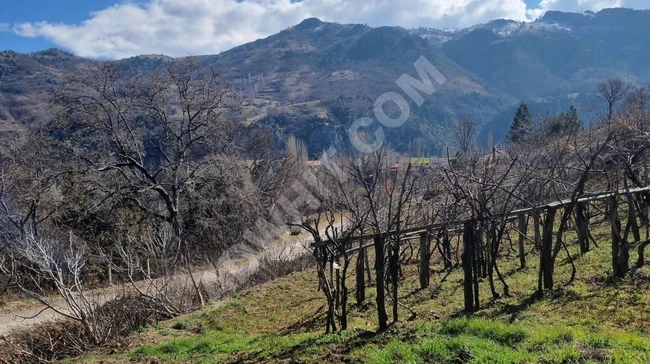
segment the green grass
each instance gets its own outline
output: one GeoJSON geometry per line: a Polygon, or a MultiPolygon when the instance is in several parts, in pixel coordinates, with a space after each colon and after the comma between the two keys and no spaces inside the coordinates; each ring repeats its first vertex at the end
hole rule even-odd
{"type": "Polygon", "coordinates": [[[267,335],[250,335],[243,333],[213,331],[196,337],[189,337],[171,340],[162,344],[142,346],[132,352],[130,357],[153,357],[165,360],[176,360],[185,361],[191,359],[204,359],[208,361],[221,361],[229,358],[233,353],[242,352],[259,352],[262,357],[277,355],[279,351],[294,344],[299,341],[298,337],[267,335]]]}
{"type": "Polygon", "coordinates": [[[526,331],[521,327],[511,325],[498,321],[494,321],[483,319],[465,317],[465,318],[449,320],[443,323],[440,332],[450,336],[455,336],[463,334],[474,336],[478,338],[491,340],[503,345],[511,346],[524,340],[527,336],[526,331]]]}
{"type": "MultiPolygon", "coordinates": [[[[575,281],[567,285],[571,270],[565,253],[559,256],[556,269],[556,290],[537,295],[537,255],[529,255],[527,269],[518,269],[518,259],[510,247],[504,247],[499,265],[510,288],[511,296],[493,299],[486,279],[480,286],[481,310],[470,317],[463,315],[462,271],[455,271],[442,283],[444,272],[434,273],[431,288],[419,290],[416,263],[404,266],[404,278],[400,287],[400,301],[417,311],[417,317],[410,321],[408,311],[399,308],[400,321],[381,334],[377,332],[373,284],[367,287],[367,301],[361,305],[354,303],[354,290],[350,294],[349,330],[324,335],[325,300],[317,290],[317,278],[313,270],[297,273],[243,292],[216,308],[210,308],[163,323],[134,335],[138,347],[113,355],[94,354],[83,357],[84,362],[226,362],[305,362],[442,363],[650,363],[650,271],[647,267],[634,271],[624,280],[612,282],[609,276],[611,254],[607,227],[593,230],[600,245],[581,257],[575,245],[568,246],[578,270],[575,281]]],[[[503,292],[501,284],[496,280],[496,290],[503,292]]],[[[631,250],[631,262],[636,259],[635,250],[631,250]]],[[[353,287],[354,271],[349,285],[353,287]]],[[[566,241],[574,241],[570,233],[566,241]]]]}
{"type": "Polygon", "coordinates": [[[501,363],[546,362],[551,363],[598,362],[637,363],[650,361],[650,339],[634,333],[590,333],[577,328],[529,325],[521,323],[507,323],[478,318],[457,318],[446,320],[440,324],[419,322],[398,324],[386,333],[378,334],[367,331],[351,330],[336,334],[308,333],[284,335],[258,334],[230,331],[210,331],[204,334],[169,340],[158,344],[141,346],[128,354],[129,358],[134,360],[153,358],[167,362],[207,362],[279,361],[291,358],[306,362],[317,362],[336,359],[377,363],[419,363],[423,362],[446,363],[501,363]]]}

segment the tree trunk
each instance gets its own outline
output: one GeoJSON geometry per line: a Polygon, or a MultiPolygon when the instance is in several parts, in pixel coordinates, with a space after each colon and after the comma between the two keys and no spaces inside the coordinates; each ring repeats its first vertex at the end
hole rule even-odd
{"type": "Polygon", "coordinates": [[[430,269],[429,265],[430,249],[430,240],[431,234],[428,232],[424,232],[420,234],[420,258],[419,256],[420,268],[419,276],[420,284],[420,288],[424,289],[428,287],[430,283],[430,269]]]}
{"type": "MultiPolygon", "coordinates": [[[[629,188],[627,181],[626,177],[624,181],[626,191],[626,195],[628,207],[628,225],[631,229],[635,242],[641,242],[641,237],[638,222],[637,224],[636,210],[636,206],[634,198],[632,194],[630,193],[629,188]]],[[[627,241],[627,234],[626,232],[624,240],[627,241]]]]}
{"type": "MultiPolygon", "coordinates": [[[[479,271],[480,267],[479,266],[479,262],[478,258],[476,254],[474,254],[472,260],[473,258],[473,262],[474,275],[473,279],[474,297],[474,311],[478,311],[480,305],[479,290],[479,278],[480,280],[479,271]]],[[[477,252],[477,246],[481,241],[480,235],[481,233],[479,229],[479,231],[475,230],[475,225],[472,225],[472,250],[477,252]]]]}
{"type": "Polygon", "coordinates": [[[552,289],[554,285],[553,268],[554,268],[553,247],[554,236],[553,231],[557,207],[548,208],[543,228],[544,230],[542,238],[542,247],[540,257],[540,269],[542,270],[543,284],[543,289],[552,289]]]}
{"type": "Polygon", "coordinates": [[[519,233],[518,246],[518,250],[521,270],[522,269],[526,268],[525,245],[524,246],[526,234],[526,216],[522,214],[518,218],[518,227],[519,233]]]}
{"type": "Polygon", "coordinates": [[[637,269],[643,267],[645,263],[644,256],[644,251],[647,246],[650,245],[650,239],[647,239],[639,245],[638,250],[638,259],[636,265],[637,269]]]}
{"type": "MultiPolygon", "coordinates": [[[[541,251],[541,247],[542,243],[541,242],[540,221],[540,217],[538,213],[534,213],[533,218],[534,223],[535,245],[537,250],[541,251]]],[[[543,271],[542,256],[540,253],[540,262],[538,272],[538,291],[542,292],[543,288],[542,277],[543,271]]]]}
{"type": "Polygon", "coordinates": [[[375,259],[376,285],[376,301],[378,313],[378,324],[381,331],[385,330],[387,327],[387,316],[385,304],[385,291],[384,276],[385,272],[384,261],[384,239],[381,237],[374,237],[375,259]]]}
{"type": "MultiPolygon", "coordinates": [[[[341,273],[339,269],[335,269],[335,282],[337,295],[336,304],[336,311],[338,311],[340,307],[341,303],[341,296],[340,292],[342,292],[341,281],[341,273]]],[[[333,262],[332,265],[334,265],[333,262]]]]}
{"type": "Polygon", "coordinates": [[[360,246],[359,253],[357,257],[356,278],[356,296],[357,304],[361,305],[365,301],[366,297],[365,290],[365,266],[366,260],[365,256],[367,253],[365,248],[361,248],[365,242],[360,241],[360,246]]]}
{"type": "Polygon", "coordinates": [[[332,289],[331,274],[331,269],[329,274],[330,278],[328,280],[328,264],[331,267],[329,256],[325,247],[317,247],[313,253],[318,265],[319,285],[323,292],[327,300],[328,309],[326,319],[326,333],[335,332],[336,330],[335,315],[335,302],[336,298],[335,296],[336,292],[332,289]]]}
{"type": "Polygon", "coordinates": [[[349,267],[350,259],[346,256],[344,266],[342,270],[341,277],[341,313],[340,320],[341,330],[346,330],[348,325],[347,312],[347,305],[349,290],[346,283],[347,273],[349,267]]]}
{"type": "Polygon", "coordinates": [[[443,238],[442,243],[443,253],[444,257],[443,257],[445,269],[450,270],[453,268],[452,256],[451,251],[451,241],[449,236],[449,232],[447,227],[445,227],[443,231],[443,238]]]}
{"type": "Polygon", "coordinates": [[[486,258],[488,266],[488,279],[491,292],[494,299],[498,299],[500,296],[497,292],[494,285],[494,261],[495,257],[493,256],[496,236],[493,224],[487,229],[486,236],[485,244],[486,254],[486,258]]]}
{"type": "Polygon", "coordinates": [[[481,229],[479,229],[477,234],[474,235],[477,247],[478,257],[478,261],[480,268],[480,274],[482,278],[487,278],[488,274],[486,254],[486,251],[484,237],[484,231],[481,229]]]}
{"type": "Polygon", "coordinates": [[[400,253],[400,249],[399,238],[398,241],[395,241],[391,249],[390,261],[389,261],[391,280],[392,295],[393,301],[392,307],[393,321],[394,323],[398,321],[398,291],[399,271],[400,253]]]}
{"type": "Polygon", "coordinates": [[[585,209],[583,203],[576,203],[576,230],[581,253],[583,254],[588,253],[590,249],[588,227],[589,229],[589,223],[585,213],[585,209]]]}
{"type": "Polygon", "coordinates": [[[370,284],[372,283],[372,277],[371,270],[369,262],[369,255],[366,248],[366,251],[364,255],[365,262],[365,266],[367,277],[367,283],[370,284]]]}
{"type": "Polygon", "coordinates": [[[476,255],[474,251],[474,226],[470,223],[466,223],[463,230],[463,253],[461,257],[463,264],[464,281],[463,282],[463,291],[465,299],[465,312],[471,313],[474,312],[474,289],[473,285],[474,281],[474,261],[476,255]]]}
{"type": "Polygon", "coordinates": [[[623,278],[627,273],[629,269],[629,248],[627,243],[621,235],[621,223],[618,211],[618,196],[615,196],[610,199],[610,209],[609,213],[612,235],[612,260],[613,272],[616,277],[623,278]]]}

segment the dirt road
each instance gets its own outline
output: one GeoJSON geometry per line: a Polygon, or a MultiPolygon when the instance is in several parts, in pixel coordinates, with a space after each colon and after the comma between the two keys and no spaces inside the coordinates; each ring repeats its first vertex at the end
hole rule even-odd
{"type": "MultiPolygon", "coordinates": [[[[194,272],[195,279],[200,280],[206,285],[214,284],[229,285],[228,280],[234,278],[243,279],[255,270],[261,257],[267,254],[274,255],[283,254],[283,256],[296,256],[305,252],[308,245],[312,240],[307,234],[303,233],[297,237],[288,236],[280,241],[268,247],[261,252],[249,254],[243,257],[224,259],[219,262],[219,274],[212,268],[194,272]]],[[[25,328],[35,324],[54,321],[63,317],[52,309],[46,309],[39,303],[33,300],[22,300],[20,301],[12,302],[0,308],[0,336],[10,334],[13,330],[25,328]]],[[[114,286],[95,290],[86,293],[93,303],[99,305],[114,299],[127,290],[134,290],[127,285],[114,286]]],[[[57,309],[65,313],[69,312],[68,307],[62,299],[54,298],[52,302],[57,309]]],[[[187,279],[182,277],[178,278],[187,279]]]]}

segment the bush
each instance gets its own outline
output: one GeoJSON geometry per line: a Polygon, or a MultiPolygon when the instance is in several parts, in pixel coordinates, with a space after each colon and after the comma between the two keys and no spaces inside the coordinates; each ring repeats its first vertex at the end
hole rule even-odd
{"type": "Polygon", "coordinates": [[[268,282],[295,272],[303,271],[315,264],[313,256],[305,251],[299,251],[294,248],[283,248],[277,251],[272,251],[265,254],[259,258],[256,265],[243,273],[234,274],[229,272],[218,272],[219,279],[218,279],[215,296],[219,298],[229,296],[237,293],[249,288],[268,282]]]}
{"type": "Polygon", "coordinates": [[[85,335],[85,330],[79,322],[71,320],[63,320],[55,323],[48,323],[36,325],[28,330],[24,330],[17,332],[6,338],[2,338],[0,342],[0,362],[7,363],[38,363],[57,360],[67,357],[78,356],[92,347],[92,339],[85,335]]]}
{"type": "Polygon", "coordinates": [[[139,296],[132,295],[121,297],[106,303],[95,310],[97,326],[94,331],[100,335],[101,342],[97,342],[95,338],[90,335],[80,322],[72,320],[63,320],[52,323],[39,324],[31,328],[16,332],[1,341],[0,350],[0,362],[41,363],[39,362],[59,360],[64,358],[77,356],[100,344],[126,336],[143,326],[165,319],[169,318],[160,307],[153,303],[143,299],[139,296]]]}
{"type": "Polygon", "coordinates": [[[172,329],[177,330],[185,330],[187,327],[187,323],[183,321],[181,321],[174,323],[171,327],[172,329]]]}
{"type": "MultiPolygon", "coordinates": [[[[161,320],[169,319],[173,316],[160,302],[137,295],[127,295],[105,303],[93,312],[95,325],[92,336],[79,321],[63,320],[53,323],[41,324],[25,330],[19,331],[0,341],[0,363],[8,362],[37,363],[77,356],[95,347],[128,335],[145,326],[161,320]]],[[[302,271],[314,263],[311,254],[283,249],[277,252],[268,253],[260,258],[254,271],[245,277],[240,277],[227,293],[222,291],[220,296],[235,293],[250,287],[270,281],[297,271],[302,271]]],[[[186,282],[174,281],[169,286],[167,297],[184,310],[189,311],[198,306],[193,289],[186,282]],[[190,288],[192,293],[187,293],[190,288]]],[[[177,329],[185,329],[185,323],[180,322],[173,326],[177,329]]],[[[201,286],[204,296],[208,296],[205,287],[201,286]]]]}
{"type": "Polygon", "coordinates": [[[249,277],[249,286],[253,286],[271,281],[298,271],[303,271],[314,263],[313,255],[306,253],[300,253],[294,254],[292,250],[286,252],[283,250],[276,254],[268,254],[259,259],[257,269],[249,277]]]}

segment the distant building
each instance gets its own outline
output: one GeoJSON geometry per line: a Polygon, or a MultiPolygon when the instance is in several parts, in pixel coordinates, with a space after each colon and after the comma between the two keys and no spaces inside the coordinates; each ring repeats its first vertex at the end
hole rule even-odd
{"type": "Polygon", "coordinates": [[[391,165],[390,169],[395,169],[406,168],[409,164],[415,168],[449,168],[449,160],[445,157],[428,157],[424,158],[400,158],[398,163],[391,165]]]}

